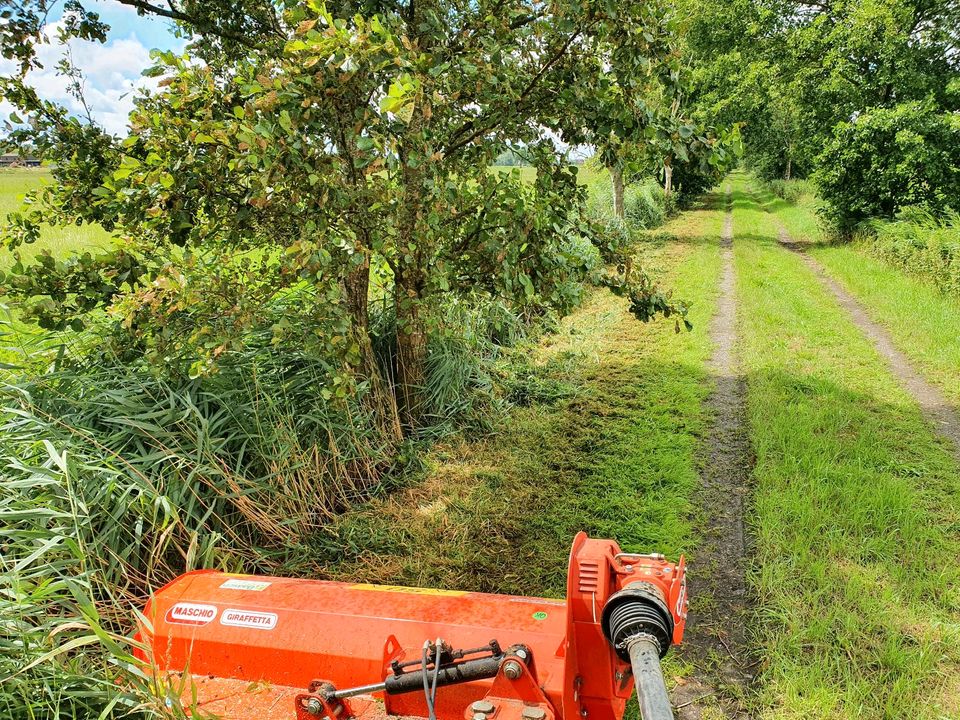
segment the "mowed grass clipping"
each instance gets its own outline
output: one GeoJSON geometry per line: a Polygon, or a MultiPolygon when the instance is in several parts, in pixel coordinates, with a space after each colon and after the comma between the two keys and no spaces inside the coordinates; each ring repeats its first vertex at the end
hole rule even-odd
{"type": "Polygon", "coordinates": [[[691,519],[691,495],[697,484],[697,437],[706,425],[702,402],[708,390],[704,366],[711,349],[706,327],[714,309],[719,268],[720,196],[712,196],[704,209],[686,214],[658,232],[642,255],[647,263],[670,270],[666,282],[692,303],[693,333],[675,333],[672,321],[643,324],[628,314],[625,301],[597,290],[579,311],[564,320],[560,331],[535,349],[529,368],[529,386],[540,388],[540,400],[513,410],[490,437],[464,437],[440,445],[430,454],[430,470],[415,483],[343,516],[321,542],[328,544],[330,559],[324,570],[331,577],[435,587],[563,597],[569,548],[576,531],[617,539],[627,550],[664,552],[672,557],[694,548],[694,529],[691,519]],[[551,400],[543,388],[556,389],[551,400]]]}
{"type": "Polygon", "coordinates": [[[823,265],[827,272],[858,300],[873,320],[886,328],[898,349],[909,357],[924,376],[939,387],[951,401],[960,405],[960,297],[944,294],[931,283],[910,275],[866,253],[855,244],[823,244],[826,237],[817,217],[813,198],[807,194],[797,205],[790,205],[762,192],[757,195],[785,225],[795,241],[810,243],[809,252],[823,265]]]}
{"type": "Polygon", "coordinates": [[[734,227],[743,366],[747,375],[750,432],[756,459],[752,522],[756,538],[755,582],[759,617],[758,639],[764,661],[758,687],[760,718],[816,720],[903,718],[934,720],[960,717],[960,483],[958,467],[888,371],[882,359],[797,255],[777,245],[775,219],[747,194],[747,179],[736,177],[734,227]]]}

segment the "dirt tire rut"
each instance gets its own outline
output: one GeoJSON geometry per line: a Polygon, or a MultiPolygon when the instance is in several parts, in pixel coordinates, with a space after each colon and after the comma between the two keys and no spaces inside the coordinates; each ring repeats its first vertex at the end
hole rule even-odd
{"type": "Polygon", "coordinates": [[[818,278],[824,287],[833,295],[852,321],[872,343],[902,387],[916,402],[926,418],[941,435],[952,443],[954,455],[960,460],[960,418],[956,410],[938,388],[925,380],[916,370],[910,360],[896,348],[888,332],[869,317],[863,306],[837,282],[827,274],[823,266],[814,258],[805,252],[802,245],[792,240],[784,227],[778,222],[778,238],[781,245],[797,253],[818,278]]]}
{"type": "Polygon", "coordinates": [[[721,244],[722,269],[717,310],[709,331],[715,348],[708,367],[715,384],[707,401],[712,418],[705,444],[700,488],[697,493],[698,523],[702,534],[688,577],[692,602],[681,653],[695,670],[672,694],[678,720],[695,720],[720,717],[747,718],[742,698],[753,677],[747,634],[749,599],[745,572],[750,549],[743,516],[750,489],[752,455],[746,429],[746,387],[736,356],[737,333],[736,282],[733,254],[733,223],[729,188],[726,189],[727,207],[721,244]]]}

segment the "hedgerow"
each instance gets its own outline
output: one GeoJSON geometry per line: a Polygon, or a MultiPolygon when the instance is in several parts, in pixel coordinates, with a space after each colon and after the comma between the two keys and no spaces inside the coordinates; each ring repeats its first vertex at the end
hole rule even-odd
{"type": "Polygon", "coordinates": [[[868,224],[864,232],[859,233],[856,242],[871,254],[935,284],[941,291],[960,295],[960,213],[950,210],[942,217],[938,217],[925,210],[915,208],[901,213],[895,221],[876,220],[868,224]]]}

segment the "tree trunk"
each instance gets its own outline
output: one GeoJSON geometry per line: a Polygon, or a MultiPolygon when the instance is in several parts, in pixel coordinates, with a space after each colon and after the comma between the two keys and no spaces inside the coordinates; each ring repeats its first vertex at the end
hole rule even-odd
{"type": "Polygon", "coordinates": [[[344,281],[347,303],[351,318],[351,326],[353,337],[359,348],[361,363],[361,372],[370,385],[369,405],[375,414],[377,423],[385,438],[398,444],[403,437],[396,398],[388,381],[384,377],[375,355],[369,332],[369,257],[366,257],[362,265],[352,270],[344,281]]]}
{"type": "Polygon", "coordinates": [[[424,130],[426,122],[423,93],[415,102],[411,117],[407,124],[404,140],[397,151],[402,165],[400,176],[403,191],[403,203],[397,224],[397,253],[394,294],[397,326],[397,379],[401,419],[406,429],[414,429],[420,424],[423,408],[422,399],[426,376],[427,336],[423,302],[423,291],[426,286],[428,260],[432,255],[431,231],[423,225],[424,205],[428,196],[426,166],[430,153],[424,130]]]}
{"type": "Polygon", "coordinates": [[[622,171],[619,167],[610,167],[609,171],[611,178],[613,190],[613,211],[615,216],[620,219],[623,219],[625,215],[624,206],[624,183],[622,171]]]}
{"type": "Polygon", "coordinates": [[[426,377],[427,335],[423,314],[421,284],[417,280],[402,276],[397,278],[395,289],[395,303],[397,322],[397,374],[400,410],[404,425],[409,429],[415,428],[419,425],[423,412],[422,399],[426,377]]]}
{"type": "MultiPolygon", "coordinates": [[[[412,105],[411,115],[404,128],[397,150],[401,167],[399,178],[402,191],[402,208],[397,219],[397,258],[395,263],[394,294],[397,328],[397,375],[399,408],[406,431],[418,428],[423,414],[423,393],[426,379],[427,343],[426,309],[423,294],[427,284],[428,266],[434,250],[434,236],[424,219],[430,195],[427,168],[433,153],[428,137],[430,124],[432,84],[427,74],[423,74],[421,87],[412,105]]],[[[419,30],[432,6],[427,0],[410,1],[406,20],[408,36],[424,53],[429,54],[432,48],[431,36],[419,30]]]]}
{"type": "MultiPolygon", "coordinates": [[[[386,439],[398,444],[403,438],[396,397],[389,381],[384,376],[375,355],[369,331],[369,295],[370,257],[373,250],[371,230],[366,224],[362,209],[358,208],[356,216],[360,221],[354,224],[357,242],[356,251],[364,256],[362,264],[351,269],[342,281],[351,322],[351,334],[359,349],[362,376],[369,382],[370,393],[366,401],[375,416],[375,421],[386,439]]],[[[363,173],[357,171],[355,160],[360,155],[354,133],[341,130],[338,145],[343,162],[342,171],[345,181],[360,191],[366,183],[363,173]]],[[[361,98],[352,98],[353,103],[361,103],[361,98]]],[[[344,118],[341,123],[344,127],[347,123],[344,118]]]]}
{"type": "Polygon", "coordinates": [[[790,156],[788,156],[784,176],[784,180],[789,181],[791,178],[792,164],[792,160],[790,156]]]}
{"type": "Polygon", "coordinates": [[[670,199],[672,195],[672,161],[669,157],[664,159],[664,195],[666,200],[670,199]]]}

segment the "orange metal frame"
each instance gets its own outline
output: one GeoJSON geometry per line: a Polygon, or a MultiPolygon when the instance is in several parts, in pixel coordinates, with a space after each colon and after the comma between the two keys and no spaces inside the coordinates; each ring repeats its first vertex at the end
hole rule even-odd
{"type": "Polygon", "coordinates": [[[368,720],[386,715],[426,717],[427,709],[424,693],[363,695],[331,703],[316,692],[321,683],[331,683],[338,689],[380,682],[389,674],[392,660],[418,659],[425,640],[440,638],[454,648],[475,648],[496,640],[504,647],[521,644],[530,650],[529,656],[505,674],[503,661],[495,678],[442,687],[437,692],[436,717],[446,720],[619,720],[632,690],[629,665],[620,660],[604,636],[599,621],[607,598],[632,582],[645,581],[658,587],[674,617],[674,643],[681,642],[686,614],[685,562],[671,563],[659,556],[624,555],[614,541],[590,539],[582,532],[574,540],[570,558],[566,600],[229,574],[200,570],[183,575],[159,590],[144,611],[149,623],[140,629],[141,659],[168,690],[168,700],[182,703],[192,714],[237,719],[273,720],[315,717],[305,709],[312,698],[319,717],[368,720]]]}

